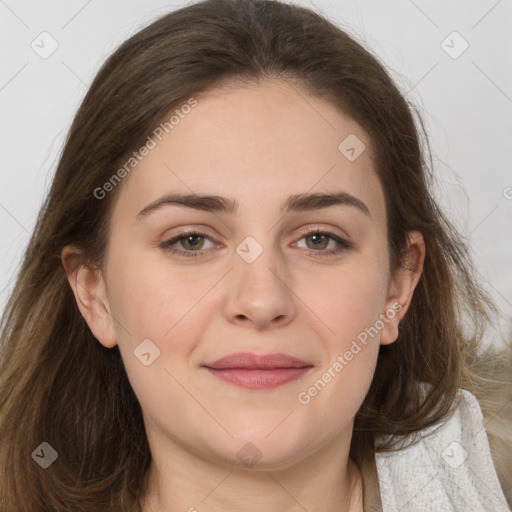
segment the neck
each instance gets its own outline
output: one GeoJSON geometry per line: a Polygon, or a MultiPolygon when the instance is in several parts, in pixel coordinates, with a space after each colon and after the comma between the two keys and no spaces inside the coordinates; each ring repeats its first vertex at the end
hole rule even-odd
{"type": "Polygon", "coordinates": [[[279,510],[285,512],[292,512],[308,510],[322,510],[328,512],[362,512],[362,481],[358,468],[348,457],[351,436],[337,436],[313,454],[289,465],[284,470],[258,469],[258,463],[252,468],[241,469],[234,464],[213,462],[173,442],[165,452],[159,450],[153,458],[147,477],[148,486],[141,503],[142,512],[212,512],[220,510],[229,510],[235,512],[258,512],[262,510],[279,510]]]}

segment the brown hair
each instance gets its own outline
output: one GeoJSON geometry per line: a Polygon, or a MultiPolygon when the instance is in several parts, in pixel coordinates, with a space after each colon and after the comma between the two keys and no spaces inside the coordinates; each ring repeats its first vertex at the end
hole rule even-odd
{"type": "MultiPolygon", "coordinates": [[[[481,382],[476,372],[477,350],[495,307],[478,284],[465,242],[439,209],[430,192],[432,159],[427,159],[428,139],[420,140],[412,111],[425,133],[419,113],[405,99],[377,59],[347,33],[309,9],[269,0],[204,0],[165,15],[124,42],[102,66],[74,118],[49,194],[41,210],[2,320],[0,363],[0,508],[1,512],[140,510],[138,502],[144,490],[146,472],[151,459],[140,408],[127,377],[118,348],[106,349],[94,338],[76,304],[61,261],[62,248],[73,243],[83,250],[83,264],[101,268],[108,235],[110,213],[121,184],[99,201],[94,194],[170,112],[192,95],[230,81],[254,82],[262,78],[279,78],[310,94],[325,99],[358,122],[370,136],[374,166],[385,192],[392,271],[399,266],[408,230],[421,230],[427,247],[423,272],[395,343],[381,347],[372,385],[356,417],[350,457],[362,468],[375,452],[375,436],[412,434],[447,417],[460,386],[477,393],[481,382]],[[44,471],[30,459],[32,451],[45,440],[59,453],[57,461],[44,471]],[[431,385],[423,397],[420,382],[431,385]]],[[[379,450],[394,449],[391,440],[379,450]]]]}

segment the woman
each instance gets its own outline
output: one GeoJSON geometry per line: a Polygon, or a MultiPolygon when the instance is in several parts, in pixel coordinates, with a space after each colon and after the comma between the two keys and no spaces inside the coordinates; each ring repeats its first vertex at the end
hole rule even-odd
{"type": "Polygon", "coordinates": [[[377,60],[340,29],[310,10],[273,1],[206,0],[168,14],[127,40],[103,65],[78,111],[3,320],[0,377],[0,511],[343,510],[468,510],[509,510],[495,472],[476,396],[483,387],[475,369],[477,351],[494,306],[475,281],[466,246],[431,197],[429,171],[410,108],[377,60]],[[462,322],[472,322],[470,335],[462,322]]]}

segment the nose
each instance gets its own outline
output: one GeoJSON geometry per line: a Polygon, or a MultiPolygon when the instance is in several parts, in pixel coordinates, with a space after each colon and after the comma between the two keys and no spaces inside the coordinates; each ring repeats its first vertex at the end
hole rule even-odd
{"type": "Polygon", "coordinates": [[[235,269],[230,273],[232,286],[230,295],[227,300],[225,312],[229,321],[241,325],[249,325],[258,330],[286,326],[291,322],[296,313],[296,297],[293,292],[293,284],[283,262],[269,249],[265,249],[257,259],[250,264],[235,254],[235,269]]]}

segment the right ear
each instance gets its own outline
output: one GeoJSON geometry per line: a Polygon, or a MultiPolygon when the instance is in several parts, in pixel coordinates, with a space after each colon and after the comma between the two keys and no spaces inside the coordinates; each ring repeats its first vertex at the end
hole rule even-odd
{"type": "Polygon", "coordinates": [[[100,343],[108,348],[114,347],[117,343],[114,326],[114,322],[111,313],[103,275],[100,270],[89,268],[81,263],[81,250],[74,246],[68,245],[61,251],[61,258],[70,285],[74,294],[76,302],[81,313],[93,334],[100,343]]]}

